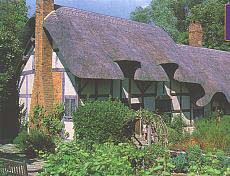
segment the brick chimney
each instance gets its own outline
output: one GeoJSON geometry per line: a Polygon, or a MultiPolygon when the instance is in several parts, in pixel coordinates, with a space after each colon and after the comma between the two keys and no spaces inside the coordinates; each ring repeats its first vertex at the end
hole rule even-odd
{"type": "Polygon", "coordinates": [[[43,28],[43,23],[44,19],[48,14],[54,10],[54,0],[36,0],[36,13],[35,34],[35,72],[33,88],[31,104],[31,112],[36,105],[39,105],[43,107],[48,112],[52,111],[54,104],[54,92],[52,74],[52,49],[51,45],[43,28]]]}
{"type": "Polygon", "coordinates": [[[202,47],[203,32],[201,24],[198,22],[194,22],[190,24],[189,29],[189,45],[192,46],[198,47],[202,47]]]}

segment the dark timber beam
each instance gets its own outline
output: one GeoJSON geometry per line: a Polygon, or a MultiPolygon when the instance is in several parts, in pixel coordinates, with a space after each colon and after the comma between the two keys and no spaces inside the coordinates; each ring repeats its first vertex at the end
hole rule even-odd
{"type": "Polygon", "coordinates": [[[131,87],[132,89],[131,84],[132,83],[130,78],[129,77],[129,82],[128,95],[128,103],[131,109],[131,98],[132,94],[131,93],[131,87]]]}
{"type": "Polygon", "coordinates": [[[98,80],[95,80],[95,100],[97,100],[98,96],[98,84],[99,84],[98,80]]]}
{"type": "Polygon", "coordinates": [[[113,80],[111,80],[110,83],[110,95],[113,99],[113,80]]]}
{"type": "Polygon", "coordinates": [[[120,101],[122,101],[122,80],[120,80],[120,101]]]}

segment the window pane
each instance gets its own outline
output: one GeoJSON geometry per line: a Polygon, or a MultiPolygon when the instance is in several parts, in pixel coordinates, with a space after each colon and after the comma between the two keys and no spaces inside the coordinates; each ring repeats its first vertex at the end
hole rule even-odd
{"type": "Polygon", "coordinates": [[[156,100],[156,110],[160,111],[161,112],[171,112],[172,102],[172,100],[171,99],[167,99],[165,100],[156,100]]]}
{"type": "Polygon", "coordinates": [[[70,116],[71,114],[70,103],[70,99],[65,99],[65,116],[70,116]]]}
{"type": "Polygon", "coordinates": [[[76,105],[76,100],[75,99],[71,99],[71,117],[74,111],[75,111],[76,105]]]}
{"type": "Polygon", "coordinates": [[[65,98],[65,116],[69,118],[73,116],[72,115],[76,108],[76,99],[72,98],[65,98]]]}

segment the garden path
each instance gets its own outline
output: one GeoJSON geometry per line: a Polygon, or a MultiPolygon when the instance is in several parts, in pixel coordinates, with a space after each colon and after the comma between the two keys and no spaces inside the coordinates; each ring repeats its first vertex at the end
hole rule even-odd
{"type": "Polygon", "coordinates": [[[8,159],[17,161],[21,161],[21,162],[25,161],[27,165],[27,168],[29,176],[34,176],[40,171],[41,171],[44,164],[44,161],[36,158],[34,159],[30,159],[26,158],[26,156],[13,144],[7,144],[5,145],[0,145],[0,157],[2,157],[8,159]]]}

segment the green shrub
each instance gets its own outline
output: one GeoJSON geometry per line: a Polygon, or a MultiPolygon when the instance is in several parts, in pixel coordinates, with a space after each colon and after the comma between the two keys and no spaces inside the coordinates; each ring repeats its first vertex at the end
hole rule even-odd
{"type": "Polygon", "coordinates": [[[33,117],[30,118],[30,124],[32,128],[38,129],[42,131],[48,135],[49,136],[56,139],[60,138],[61,134],[62,131],[64,127],[61,121],[64,111],[64,107],[61,103],[60,105],[56,105],[54,111],[48,114],[45,111],[42,107],[38,106],[35,107],[33,111],[33,117]]]}
{"type": "Polygon", "coordinates": [[[0,160],[0,175],[2,176],[6,176],[8,175],[3,172],[4,168],[4,162],[0,160]]]}
{"type": "Polygon", "coordinates": [[[53,139],[48,136],[43,132],[39,130],[35,129],[32,129],[29,134],[25,131],[20,132],[18,136],[15,138],[14,143],[18,145],[20,149],[24,151],[29,157],[33,157],[37,156],[40,152],[53,152],[55,147],[55,143],[54,143],[53,139]]]}
{"type": "Polygon", "coordinates": [[[167,148],[159,145],[154,145],[142,149],[138,149],[132,145],[125,143],[120,143],[116,146],[114,143],[94,144],[90,150],[80,143],[75,141],[71,142],[61,143],[56,150],[56,153],[49,155],[45,163],[44,169],[40,176],[51,176],[55,175],[76,176],[99,175],[125,175],[129,176],[134,175],[139,175],[143,176],[152,175],[171,175],[171,173],[175,171],[188,173],[188,175],[211,175],[215,176],[220,175],[228,175],[230,170],[230,159],[223,155],[225,153],[221,152],[212,154],[210,153],[203,153],[201,149],[197,146],[190,147],[186,154],[181,154],[173,158],[167,148]]]}
{"type": "Polygon", "coordinates": [[[176,144],[182,141],[184,137],[183,134],[172,128],[168,128],[169,138],[168,136],[169,144],[176,144]]]}
{"type": "Polygon", "coordinates": [[[187,155],[183,153],[182,153],[177,156],[172,158],[172,162],[175,167],[174,171],[177,173],[186,173],[188,170],[188,164],[189,164],[187,159],[187,155]]]}
{"type": "Polygon", "coordinates": [[[173,116],[170,126],[171,128],[177,131],[177,132],[182,134],[183,132],[183,128],[185,125],[183,121],[183,119],[181,115],[179,115],[174,117],[173,116]]]}
{"type": "Polygon", "coordinates": [[[60,104],[56,106],[53,112],[47,115],[44,115],[43,119],[42,117],[41,125],[46,133],[48,135],[53,138],[58,139],[61,137],[62,130],[64,129],[64,126],[61,120],[63,118],[64,112],[64,105],[60,104]]]}
{"type": "Polygon", "coordinates": [[[163,120],[168,127],[171,125],[172,119],[172,114],[170,113],[164,113],[162,114],[161,115],[161,116],[163,120]]]}
{"type": "Polygon", "coordinates": [[[27,131],[25,130],[21,130],[23,131],[19,132],[18,136],[14,139],[13,143],[18,145],[18,146],[21,150],[25,151],[28,146],[29,136],[27,131]]]}
{"type": "Polygon", "coordinates": [[[188,167],[188,171],[190,175],[206,175],[219,176],[226,175],[226,176],[230,174],[230,160],[228,157],[224,156],[224,153],[222,152],[213,153],[207,152],[209,153],[204,153],[199,146],[193,146],[189,148],[187,152],[187,157],[189,166],[188,167]]]}
{"type": "Polygon", "coordinates": [[[22,149],[27,155],[31,157],[35,157],[37,155],[42,152],[43,153],[51,152],[53,151],[55,147],[55,143],[54,141],[58,140],[61,138],[61,134],[63,127],[63,123],[62,125],[61,120],[64,110],[64,109],[63,105],[57,105],[52,113],[49,114],[45,113],[44,109],[40,106],[36,106],[33,111],[33,117],[30,117],[30,129],[28,134],[27,129],[21,130],[21,131],[16,138],[15,137],[14,143],[18,145],[20,149],[22,149]]]}
{"type": "Polygon", "coordinates": [[[49,176],[56,175],[75,176],[98,175],[125,175],[130,176],[133,174],[133,170],[129,161],[128,160],[128,156],[122,155],[122,151],[124,153],[128,146],[117,146],[112,144],[108,144],[94,145],[94,151],[89,151],[83,148],[78,144],[72,142],[70,143],[64,143],[59,146],[56,154],[51,154],[48,158],[45,165],[44,170],[40,175],[42,176],[51,175],[49,176]]]}
{"type": "Polygon", "coordinates": [[[136,112],[136,116],[138,119],[142,119],[143,123],[150,124],[152,126],[153,130],[153,131],[157,137],[157,140],[154,141],[158,143],[159,144],[166,145],[168,142],[168,133],[167,126],[164,122],[163,118],[160,117],[162,116],[157,115],[152,112],[145,109],[141,109],[136,112]]]}
{"type": "Polygon", "coordinates": [[[216,124],[216,120],[214,119],[201,119],[195,122],[195,128],[194,137],[196,138],[203,143],[204,148],[214,150],[220,149],[226,151],[228,154],[230,151],[230,127],[229,129],[230,120],[229,116],[224,116],[226,117],[222,118],[220,123],[218,124],[216,124]]]}
{"type": "Polygon", "coordinates": [[[169,137],[168,136],[169,144],[177,144],[184,140],[184,139],[188,137],[189,136],[185,133],[183,133],[183,128],[185,125],[183,121],[183,119],[180,115],[172,117],[172,118],[167,114],[163,114],[162,117],[167,125],[168,129],[169,137]]]}
{"type": "Polygon", "coordinates": [[[172,162],[172,161],[169,150],[163,146],[159,145],[152,145],[151,147],[147,148],[144,149],[144,154],[142,158],[144,158],[144,168],[138,170],[138,174],[137,175],[151,176],[152,175],[171,175],[171,174],[175,167],[172,162]]]}
{"type": "Polygon", "coordinates": [[[29,135],[29,142],[30,144],[33,148],[33,150],[39,152],[39,151],[46,152],[53,152],[53,151],[55,147],[55,145],[53,139],[45,134],[43,131],[35,130],[31,130],[30,134],[29,135]]]}
{"type": "Polygon", "coordinates": [[[108,101],[100,101],[86,102],[84,106],[79,107],[77,111],[74,114],[73,120],[76,139],[89,141],[98,143],[102,143],[108,141],[108,140],[113,141],[124,141],[125,139],[122,133],[123,127],[125,123],[129,120],[134,118],[135,116],[134,112],[120,102],[118,101],[106,100],[108,101]]]}
{"type": "Polygon", "coordinates": [[[44,169],[40,176],[53,175],[78,176],[97,175],[125,175],[129,176],[138,175],[160,175],[164,173],[168,173],[169,174],[173,167],[170,162],[171,162],[169,153],[164,147],[158,146],[154,146],[140,150],[129,144],[123,143],[116,145],[112,143],[94,144],[92,150],[88,150],[83,147],[78,143],[72,142],[68,143],[64,143],[59,146],[56,153],[49,156],[47,160],[44,169]]]}

